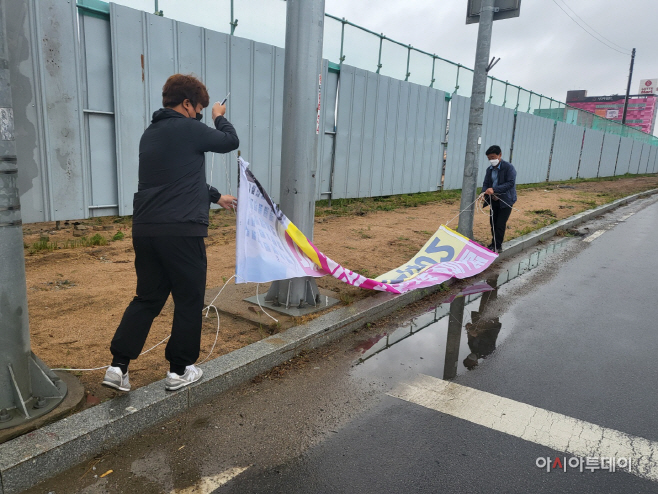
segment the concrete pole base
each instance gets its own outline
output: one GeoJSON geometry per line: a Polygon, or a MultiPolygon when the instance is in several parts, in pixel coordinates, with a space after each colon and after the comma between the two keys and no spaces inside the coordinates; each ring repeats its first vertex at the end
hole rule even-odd
{"type": "Polygon", "coordinates": [[[28,359],[31,395],[25,396],[21,392],[15,378],[14,370],[10,362],[7,366],[12,379],[11,385],[14,398],[14,407],[0,409],[0,430],[19,426],[44,415],[56,408],[64,399],[67,394],[67,385],[42,361],[32,352],[28,359]]]}
{"type": "Polygon", "coordinates": [[[321,308],[319,290],[314,277],[303,277],[274,281],[270,287],[265,297],[265,301],[275,307],[281,307],[286,309],[295,308],[301,309],[313,307],[321,308]]]}

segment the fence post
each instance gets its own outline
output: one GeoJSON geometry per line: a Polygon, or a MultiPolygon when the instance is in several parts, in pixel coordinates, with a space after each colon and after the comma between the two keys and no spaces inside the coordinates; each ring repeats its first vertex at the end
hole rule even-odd
{"type": "Polygon", "coordinates": [[[376,73],[379,74],[382,67],[381,61],[383,40],[385,36],[381,32],[380,37],[379,51],[377,69],[376,73]]]}
{"type": "Polygon", "coordinates": [[[434,78],[435,72],[435,64],[437,56],[433,54],[433,58],[432,71],[430,87],[434,88],[433,87],[433,85],[435,81],[435,76],[434,78]]]}
{"type": "Polygon", "coordinates": [[[408,45],[408,56],[407,61],[406,72],[405,81],[408,81],[410,74],[409,70],[410,62],[410,57],[412,46],[410,45],[408,45]]]}

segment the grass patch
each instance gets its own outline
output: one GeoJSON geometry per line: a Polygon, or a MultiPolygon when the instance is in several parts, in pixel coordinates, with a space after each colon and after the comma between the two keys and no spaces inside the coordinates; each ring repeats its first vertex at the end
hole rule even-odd
{"type": "Polygon", "coordinates": [[[345,199],[333,199],[330,207],[327,200],[316,201],[316,217],[331,216],[346,216],[353,215],[362,216],[371,212],[382,211],[389,211],[404,208],[415,207],[432,203],[443,202],[441,203],[452,204],[460,200],[461,190],[452,190],[448,191],[422,192],[414,194],[407,194],[367,198],[345,199]]]}
{"type": "Polygon", "coordinates": [[[115,240],[120,240],[124,238],[123,232],[117,232],[110,240],[100,234],[96,234],[90,238],[85,237],[75,240],[68,240],[64,242],[41,240],[34,243],[30,246],[24,243],[24,247],[30,255],[40,252],[51,252],[62,249],[71,249],[83,247],[100,246],[104,246],[115,240]]]}

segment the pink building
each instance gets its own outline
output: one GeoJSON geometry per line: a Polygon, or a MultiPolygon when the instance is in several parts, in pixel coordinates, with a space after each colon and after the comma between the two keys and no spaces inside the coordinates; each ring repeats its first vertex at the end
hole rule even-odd
{"type": "MultiPolygon", "coordinates": [[[[600,96],[588,97],[586,89],[576,91],[568,91],[567,96],[567,105],[587,111],[601,117],[621,123],[623,114],[624,102],[624,95],[600,96]]],[[[653,134],[656,118],[656,113],[657,107],[655,94],[647,95],[633,95],[629,97],[626,124],[644,132],[649,134],[653,134]]]]}

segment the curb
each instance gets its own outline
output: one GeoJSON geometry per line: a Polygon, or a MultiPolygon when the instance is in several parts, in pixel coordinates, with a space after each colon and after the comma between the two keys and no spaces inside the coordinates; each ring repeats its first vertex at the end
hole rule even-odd
{"type": "MultiPolygon", "coordinates": [[[[123,442],[157,423],[204,402],[281,364],[303,351],[322,346],[367,323],[382,318],[400,308],[440,290],[438,286],[397,295],[383,292],[323,315],[304,325],[297,326],[217,358],[202,365],[205,377],[200,382],[176,392],[166,392],[162,381],[153,383],[0,445],[0,494],[14,494],[22,491],[123,442]]],[[[508,258],[554,235],[557,230],[569,228],[640,198],[658,193],[658,189],[651,189],[581,213],[504,244],[500,259],[508,258]]]]}

